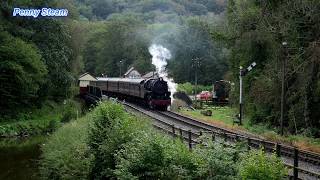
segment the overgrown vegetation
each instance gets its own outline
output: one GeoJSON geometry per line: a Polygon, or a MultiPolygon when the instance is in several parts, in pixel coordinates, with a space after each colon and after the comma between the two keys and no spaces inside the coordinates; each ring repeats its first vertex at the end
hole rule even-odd
{"type": "Polygon", "coordinates": [[[80,119],[76,121],[71,122],[58,129],[54,134],[50,136],[49,141],[42,146],[43,154],[43,158],[41,162],[40,171],[41,175],[47,179],[88,179],[91,166],[91,161],[93,158],[92,154],[89,153],[89,146],[87,145],[89,117],[85,117],[80,119]]]}
{"type": "Polygon", "coordinates": [[[45,133],[49,133],[53,132],[57,128],[61,126],[61,123],[65,123],[70,121],[71,119],[75,119],[81,115],[82,111],[81,105],[77,101],[69,100],[64,103],[59,104],[51,101],[46,101],[41,109],[35,110],[31,108],[23,113],[19,113],[19,115],[14,119],[0,119],[0,137],[10,137],[21,136],[40,135],[45,133]]]}
{"type": "MultiPolygon", "coordinates": [[[[319,121],[320,89],[319,43],[320,35],[318,29],[320,28],[319,13],[316,13],[320,7],[320,1],[314,0],[306,0],[292,1],[288,0],[278,1],[232,0],[228,0],[228,26],[227,41],[231,51],[230,60],[230,69],[233,75],[233,81],[238,81],[238,72],[240,64],[245,67],[255,60],[257,67],[244,78],[245,95],[247,112],[250,114],[252,123],[264,123],[269,124],[275,127],[279,127],[280,122],[281,88],[282,66],[286,58],[285,73],[285,94],[286,100],[285,104],[284,125],[286,133],[299,134],[303,133],[318,138],[320,137],[319,121]]],[[[234,94],[235,102],[238,96],[234,94]]]]}
{"type": "Polygon", "coordinates": [[[63,5],[56,0],[52,1],[41,0],[37,1],[26,0],[28,1],[2,1],[0,4],[0,58],[1,59],[0,72],[1,85],[0,96],[2,100],[0,104],[1,111],[0,116],[8,116],[15,117],[22,111],[31,107],[35,109],[41,107],[43,103],[46,99],[54,99],[58,101],[66,99],[70,96],[70,91],[73,79],[71,69],[73,63],[75,59],[72,55],[73,48],[71,45],[69,23],[52,18],[24,18],[12,17],[12,11],[14,7],[56,7],[63,5]]]}
{"type": "Polygon", "coordinates": [[[282,161],[275,156],[276,155],[266,156],[265,153],[261,150],[256,152],[252,152],[243,157],[243,161],[241,162],[239,166],[240,176],[244,179],[257,179],[262,180],[279,179],[283,179],[287,172],[284,165],[282,161]]]}
{"type": "Polygon", "coordinates": [[[249,177],[255,179],[261,176],[257,174],[269,173],[269,177],[274,177],[275,180],[283,178],[285,170],[282,165],[277,166],[277,171],[274,170],[273,163],[281,161],[273,157],[270,158],[254,151],[248,154],[241,146],[235,149],[230,147],[226,147],[218,142],[214,143],[209,138],[203,137],[203,144],[196,147],[193,151],[189,151],[186,145],[178,139],[173,140],[168,136],[161,134],[153,129],[151,125],[146,121],[133,116],[126,113],[121,105],[110,102],[104,102],[83,118],[65,125],[49,138],[49,142],[43,147],[43,158],[41,162],[41,170],[43,178],[66,179],[75,177],[78,179],[103,179],[107,178],[128,179],[221,179],[245,179],[248,171],[258,173],[249,177]],[[244,163],[248,157],[266,166],[253,168],[248,164],[244,163]],[[281,172],[283,174],[272,174],[281,172]]]}

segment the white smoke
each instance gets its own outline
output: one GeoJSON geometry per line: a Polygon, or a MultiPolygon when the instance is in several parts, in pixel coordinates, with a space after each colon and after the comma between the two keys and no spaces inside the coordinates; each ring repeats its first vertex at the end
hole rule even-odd
{"type": "Polygon", "coordinates": [[[173,100],[173,95],[176,91],[177,84],[175,83],[174,83],[173,79],[168,77],[168,74],[166,70],[167,60],[171,59],[171,54],[169,50],[161,45],[154,44],[149,47],[149,53],[153,56],[152,59],[152,64],[156,66],[156,70],[159,76],[160,77],[161,77],[166,81],[168,82],[168,86],[171,93],[171,100],[173,100]]]}

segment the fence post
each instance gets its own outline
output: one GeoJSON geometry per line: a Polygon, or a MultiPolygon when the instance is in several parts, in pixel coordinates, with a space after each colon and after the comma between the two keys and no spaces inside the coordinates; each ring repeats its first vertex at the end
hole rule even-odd
{"type": "Polygon", "coordinates": [[[262,148],[263,152],[267,152],[266,151],[265,141],[263,140],[261,140],[262,148]]]}
{"type": "Polygon", "coordinates": [[[236,136],[236,142],[239,142],[239,138],[240,139],[237,133],[236,136]]]}
{"type": "Polygon", "coordinates": [[[212,132],[212,142],[215,142],[215,134],[216,133],[212,132]]]}
{"type": "Polygon", "coordinates": [[[294,148],[294,169],[293,170],[294,180],[298,180],[298,162],[299,152],[297,148],[294,148]]]}
{"type": "MultiPolygon", "coordinates": [[[[199,136],[201,137],[203,134],[201,130],[199,132],[199,136]]],[[[200,137],[199,145],[200,144],[202,144],[202,140],[200,137]]]]}
{"type": "Polygon", "coordinates": [[[250,148],[251,140],[249,136],[247,139],[247,146],[249,152],[250,150],[250,148]]]}
{"type": "Polygon", "coordinates": [[[176,126],[172,125],[172,132],[174,138],[175,136],[175,127],[176,126]]]}
{"type": "Polygon", "coordinates": [[[225,132],[223,133],[224,139],[225,143],[227,140],[227,136],[225,132]]]}
{"type": "Polygon", "coordinates": [[[188,132],[188,137],[189,143],[188,141],[189,146],[189,150],[192,150],[192,133],[190,129],[188,132]]]}
{"type": "Polygon", "coordinates": [[[183,133],[181,128],[179,129],[180,135],[180,137],[183,142],[183,133]]]}
{"type": "Polygon", "coordinates": [[[281,145],[278,143],[276,143],[276,153],[277,157],[280,157],[281,155],[281,145]]]}

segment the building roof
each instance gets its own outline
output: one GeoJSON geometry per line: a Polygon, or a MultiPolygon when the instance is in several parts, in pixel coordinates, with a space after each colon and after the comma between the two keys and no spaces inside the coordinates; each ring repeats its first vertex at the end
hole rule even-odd
{"type": "Polygon", "coordinates": [[[130,76],[130,73],[134,72],[137,74],[135,75],[141,76],[141,74],[133,67],[129,68],[128,70],[124,75],[125,77],[130,76]]]}
{"type": "Polygon", "coordinates": [[[129,75],[128,74],[134,70],[134,67],[129,68],[128,71],[123,75],[125,76],[129,75]]]}
{"type": "Polygon", "coordinates": [[[99,81],[103,81],[118,82],[125,82],[138,83],[142,83],[140,82],[145,81],[145,79],[139,78],[131,79],[133,78],[117,78],[119,77],[114,78],[110,78],[98,77],[97,80],[99,81]]]}
{"type": "Polygon", "coordinates": [[[98,80],[96,78],[87,72],[79,76],[79,80],[85,80],[83,81],[88,80],[98,80]]]}
{"type": "Polygon", "coordinates": [[[149,72],[142,76],[142,78],[148,79],[151,78],[158,78],[159,77],[157,72],[152,71],[150,72],[149,72]]]}
{"type": "Polygon", "coordinates": [[[79,76],[79,79],[84,76],[90,73],[88,72],[85,73],[79,76]]]}

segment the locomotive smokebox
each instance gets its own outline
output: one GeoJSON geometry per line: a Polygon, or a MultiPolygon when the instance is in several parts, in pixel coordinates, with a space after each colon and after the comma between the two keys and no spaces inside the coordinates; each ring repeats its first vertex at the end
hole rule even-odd
{"type": "Polygon", "coordinates": [[[165,82],[162,78],[158,78],[156,79],[149,79],[145,85],[148,90],[153,92],[154,93],[158,95],[167,94],[168,92],[168,85],[166,81],[165,82]]]}

